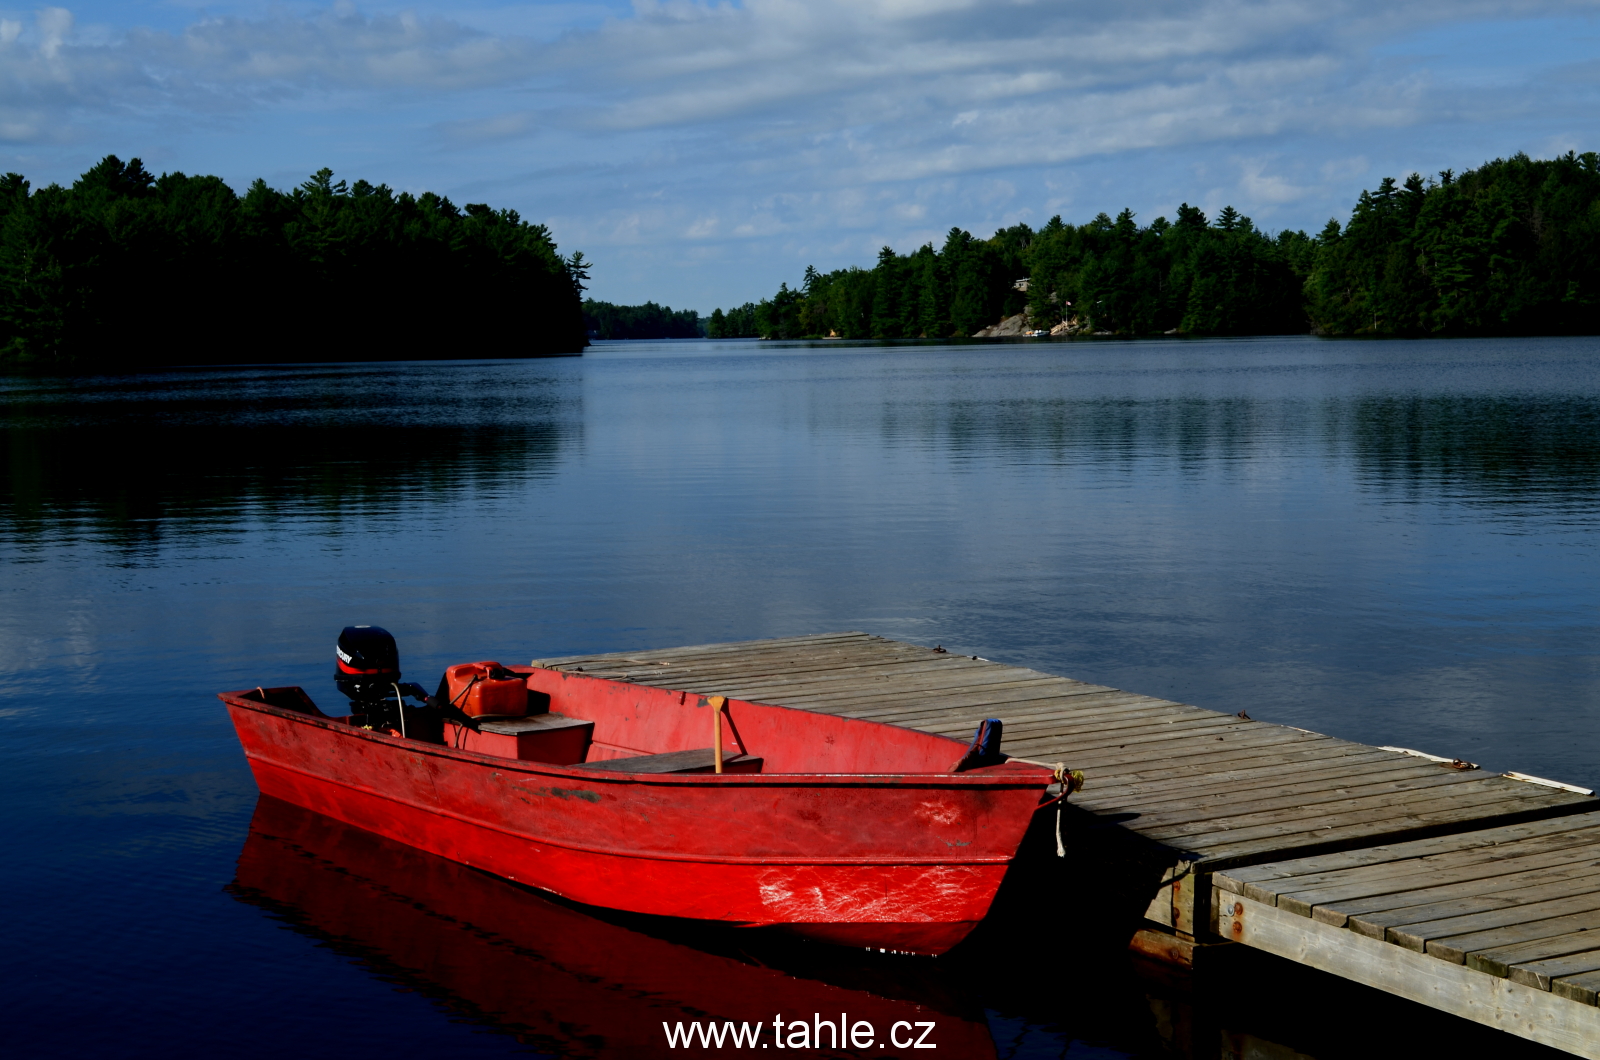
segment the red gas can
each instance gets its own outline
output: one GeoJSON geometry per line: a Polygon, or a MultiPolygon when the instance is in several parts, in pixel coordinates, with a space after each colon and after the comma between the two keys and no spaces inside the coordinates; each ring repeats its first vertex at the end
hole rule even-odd
{"type": "Polygon", "coordinates": [[[526,678],[512,673],[495,661],[483,661],[452,666],[446,669],[447,692],[451,703],[470,716],[522,716],[528,712],[528,691],[526,678]]]}

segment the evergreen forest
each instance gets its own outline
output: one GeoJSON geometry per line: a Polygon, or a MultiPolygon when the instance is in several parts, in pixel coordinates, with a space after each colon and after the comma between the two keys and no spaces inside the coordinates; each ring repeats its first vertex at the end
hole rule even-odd
{"type": "Polygon", "coordinates": [[[1075,226],[1055,217],[1037,231],[1024,224],[999,230],[986,241],[954,227],[937,250],[931,243],[905,255],[885,246],[872,269],[853,267],[824,274],[808,267],[799,286],[707,318],[709,337],[965,338],[1014,317],[1013,333],[1238,335],[1312,332],[1333,336],[1394,336],[1600,333],[1600,155],[1590,152],[1537,161],[1522,153],[1461,173],[1385,180],[1360,195],[1346,226],[1331,220],[1315,237],[1298,230],[1267,234],[1230,206],[1210,218],[1189,204],[1141,226],[1129,209],[1075,226]]]}
{"type": "Polygon", "coordinates": [[[580,253],[563,259],[545,226],[523,221],[515,211],[475,203],[460,207],[439,195],[400,193],[359,180],[350,186],[325,169],[289,192],[275,190],[258,179],[240,196],[218,177],[149,173],[137,158],[126,163],[110,155],[68,187],[54,184],[35,190],[15,172],[0,178],[0,360],[10,363],[85,367],[285,361],[538,356],[580,353],[586,342],[580,298],[588,267],[580,253]]]}
{"type": "Polygon", "coordinates": [[[587,298],[583,304],[584,325],[590,339],[665,339],[706,337],[706,327],[696,310],[676,311],[650,302],[637,306],[622,306],[587,298]]]}

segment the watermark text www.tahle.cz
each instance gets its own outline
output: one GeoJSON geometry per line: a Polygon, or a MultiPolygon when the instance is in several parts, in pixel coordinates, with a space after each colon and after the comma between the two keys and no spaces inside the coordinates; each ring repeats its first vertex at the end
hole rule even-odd
{"type": "Polygon", "coordinates": [[[779,1013],[770,1024],[723,1021],[662,1023],[669,1048],[764,1048],[768,1047],[805,1049],[838,1048],[871,1049],[875,1044],[880,1048],[891,1045],[898,1049],[936,1049],[936,1044],[929,1040],[935,1027],[934,1021],[896,1021],[890,1028],[885,1040],[879,1041],[876,1027],[867,1021],[850,1022],[843,1012],[837,1021],[823,1020],[814,1012],[812,1021],[798,1020],[786,1022],[779,1013]],[[764,1040],[770,1030],[772,1041],[764,1040]]]}

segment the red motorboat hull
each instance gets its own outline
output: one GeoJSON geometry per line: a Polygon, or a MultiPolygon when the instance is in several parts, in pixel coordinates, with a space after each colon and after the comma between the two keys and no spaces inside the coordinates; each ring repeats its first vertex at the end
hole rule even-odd
{"type": "MultiPolygon", "coordinates": [[[[223,694],[262,792],[456,861],[587,904],[640,913],[786,928],[828,942],[926,954],[942,953],[960,941],[985,915],[1051,778],[1047,771],[1012,763],[959,774],[932,772],[959,757],[961,744],[932,734],[756,704],[727,704],[740,742],[779,770],[804,758],[845,766],[868,758],[904,771],[639,775],[515,760],[387,735],[250,698],[254,693],[223,694]]],[[[713,714],[682,694],[543,671],[533,679],[556,689],[555,710],[596,722],[594,757],[688,749],[704,742],[713,714]]]]}

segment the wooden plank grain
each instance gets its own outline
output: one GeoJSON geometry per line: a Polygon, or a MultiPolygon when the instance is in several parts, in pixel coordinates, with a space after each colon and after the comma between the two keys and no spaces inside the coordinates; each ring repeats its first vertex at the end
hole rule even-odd
{"type": "MultiPolygon", "coordinates": [[[[1459,805],[1457,797],[1463,790],[1474,792],[1457,777],[1430,775],[1411,780],[1403,788],[1399,783],[1341,786],[1324,785],[1324,790],[1282,794],[1270,799],[1255,799],[1247,792],[1230,801],[1205,802],[1197,800],[1188,806],[1151,813],[1136,799],[1078,801],[1079,805],[1098,811],[1140,813],[1126,824],[1143,835],[1165,842],[1182,842],[1186,848],[1200,849],[1220,843],[1252,839],[1262,835],[1285,835],[1401,816],[1411,817],[1459,805]],[[1398,796],[1414,796],[1408,801],[1398,796]]],[[[1480,804],[1485,799],[1481,793],[1473,795],[1480,804]]]]}
{"type": "Polygon", "coordinates": [[[789,696],[782,705],[805,709],[822,709],[841,716],[866,718],[915,728],[920,721],[939,719],[951,710],[1058,710],[1075,700],[1092,696],[1125,696],[1129,694],[1099,686],[1039,678],[953,683],[948,687],[929,689],[910,698],[899,692],[874,690],[857,695],[826,694],[789,696]]]}
{"type": "MultiPolygon", "coordinates": [[[[1238,792],[1236,799],[1250,801],[1219,800],[1207,801],[1197,795],[1191,806],[1173,810],[1173,803],[1162,802],[1152,814],[1151,807],[1136,795],[1110,796],[1100,792],[1093,798],[1074,798],[1075,805],[1094,813],[1138,814],[1138,817],[1125,817],[1127,823],[1151,838],[1166,838],[1161,830],[1174,823],[1191,822],[1199,826],[1217,820],[1237,820],[1242,807],[1253,813],[1242,815],[1253,821],[1263,820],[1274,814],[1311,814],[1321,802],[1328,800],[1348,800],[1351,790],[1359,790],[1359,785],[1333,787],[1338,781],[1326,780],[1304,786],[1309,790],[1299,793],[1281,793],[1273,799],[1255,800],[1250,791],[1238,792]]],[[[1206,834],[1216,836],[1226,835],[1226,829],[1208,829],[1206,834]]]]}
{"type": "Polygon", "coordinates": [[[1358,787],[1437,775],[1441,771],[1427,762],[1395,761],[1386,756],[1331,764],[1318,762],[1302,770],[1262,769],[1254,775],[1227,782],[1212,780],[1213,774],[1205,773],[1164,786],[1096,784],[1095,791],[1099,797],[1125,797],[1137,802],[1148,813],[1197,804],[1205,805],[1231,803],[1244,799],[1267,799],[1296,794],[1310,794],[1345,787],[1358,787]]]}
{"type": "MultiPolygon", "coordinates": [[[[1008,742],[1022,743],[1038,736],[1057,736],[1071,740],[1080,750],[1089,751],[1100,747],[1158,740],[1246,732],[1246,724],[1233,717],[1195,710],[1184,710],[1110,718],[1105,717],[1083,721],[1055,716],[1029,724],[1015,725],[1008,723],[1005,732],[1008,742]]],[[[923,725],[923,731],[940,731],[923,725]]]]}
{"type": "Polygon", "coordinates": [[[1289,752],[1268,752],[1247,757],[1234,756],[1224,761],[1200,759],[1184,764],[1169,764],[1159,759],[1097,771],[1092,780],[1092,792],[1120,797],[1141,792],[1173,792],[1180,796],[1190,796],[1207,784],[1218,784],[1275,782],[1292,775],[1310,775],[1346,768],[1346,763],[1394,763],[1397,757],[1388,752],[1352,745],[1345,747],[1313,743],[1289,752]]]}
{"type": "Polygon", "coordinates": [[[1440,786],[1392,793],[1376,793],[1303,806],[1290,806],[1218,818],[1173,822],[1162,819],[1153,820],[1148,828],[1140,820],[1140,832],[1164,840],[1216,835],[1245,840],[1271,834],[1285,834],[1357,821],[1377,823],[1387,819],[1415,817],[1429,813],[1521,800],[1491,779],[1469,780],[1459,775],[1442,777],[1440,786]]]}
{"type": "MultiPolygon", "coordinates": [[[[1159,799],[1147,791],[1122,787],[1112,790],[1093,790],[1092,796],[1073,800],[1079,805],[1089,808],[1117,806],[1120,813],[1132,810],[1149,815],[1193,808],[1193,816],[1197,818],[1213,813],[1213,809],[1255,802],[1262,791],[1271,798],[1284,799],[1297,795],[1312,797],[1342,788],[1359,788],[1361,776],[1352,777],[1345,771],[1306,767],[1304,773],[1309,779],[1290,784],[1278,783],[1271,787],[1245,787],[1214,793],[1200,778],[1170,785],[1172,790],[1160,792],[1159,799]]],[[[1397,779],[1420,775],[1389,771],[1379,776],[1397,779]]]]}
{"type": "MultiPolygon", "coordinates": [[[[1183,705],[1123,694],[1086,693],[1076,699],[1088,701],[1086,705],[1064,708],[1062,699],[1036,700],[1024,710],[999,702],[983,703],[964,709],[971,712],[988,711],[1005,722],[1007,743],[1056,727],[1059,732],[1079,734],[1158,723],[1166,719],[1183,720],[1227,718],[1231,717],[1183,705]]],[[[909,716],[886,712],[873,712],[870,719],[936,732],[950,712],[942,709],[909,716]]]]}
{"type": "Polygon", "coordinates": [[[910,697],[898,692],[875,698],[863,705],[859,700],[831,695],[761,697],[760,689],[735,687],[723,691],[736,697],[944,734],[988,717],[999,717],[1006,725],[1005,751],[1022,755],[1015,745],[1042,735],[1085,740],[1100,732],[1158,725],[1164,720],[1189,721],[1232,717],[1176,703],[1115,691],[1088,690],[1067,695],[1035,685],[1001,684],[992,695],[957,687],[949,701],[910,697]]]}
{"type": "MultiPolygon", "coordinates": [[[[999,717],[1008,723],[1016,717],[1016,706],[1055,715],[1064,697],[1053,692],[1043,698],[1035,686],[999,685],[991,694],[963,693],[951,696],[953,703],[936,702],[931,706],[924,699],[911,704],[895,700],[887,700],[864,707],[852,702],[832,703],[783,703],[805,709],[818,709],[841,717],[872,721],[928,731],[957,717],[999,717]]],[[[1100,699],[1105,693],[1088,692],[1067,698],[1100,699]]]]}
{"type": "Polygon", "coordinates": [[[1553,980],[1551,986],[1552,994],[1586,1005],[1593,1006],[1597,1004],[1597,992],[1600,992],[1600,972],[1591,972],[1553,980]]]}
{"type": "MultiPolygon", "coordinates": [[[[974,688],[988,687],[977,682],[964,680],[964,675],[941,675],[939,687],[928,693],[908,686],[916,674],[895,675],[876,672],[872,674],[852,673],[840,680],[824,675],[806,682],[782,685],[763,679],[704,683],[706,688],[733,698],[841,716],[899,724],[898,715],[913,705],[921,711],[925,696],[944,692],[970,694],[974,688]],[[859,709],[863,703],[876,704],[869,709],[859,709]]],[[[941,718],[945,716],[945,709],[934,712],[941,718]]],[[[970,709],[983,709],[981,704],[970,709]]]]}
{"type": "Polygon", "coordinates": [[[1578,932],[1600,930],[1600,910],[1581,903],[1574,903],[1578,906],[1575,911],[1555,916],[1483,927],[1456,935],[1429,939],[1427,951],[1432,955],[1448,961],[1463,963],[1467,954],[1520,945],[1578,932]]]}
{"type": "MultiPolygon", "coordinates": [[[[1186,742],[1181,757],[1202,756],[1207,760],[1225,761],[1230,753],[1240,749],[1274,745],[1287,747],[1319,745],[1330,747],[1347,744],[1335,738],[1305,733],[1295,729],[1273,726],[1255,726],[1240,729],[1231,734],[1225,731],[1213,735],[1173,733],[1186,742]]],[[[1109,766],[1125,759],[1133,765],[1158,766],[1172,758],[1173,747],[1141,748],[1140,743],[1163,742],[1172,738],[1123,741],[1107,739],[1088,746],[1068,732],[1056,734],[1031,733],[1025,738],[1007,742],[1006,752],[1026,756],[1031,749],[1046,745],[1077,750],[1081,756],[1092,756],[1109,766]],[[1129,749],[1126,755],[1115,754],[1116,750],[1124,746],[1129,749]]]]}
{"type": "Polygon", "coordinates": [[[1463,962],[1467,951],[1453,940],[1458,936],[1478,933],[1484,930],[1536,924],[1566,916],[1600,911],[1600,890],[1591,879],[1582,879],[1563,887],[1551,886],[1538,888],[1536,895],[1492,895],[1423,909],[1421,920],[1411,923],[1402,910],[1395,914],[1375,914],[1350,920],[1349,927],[1358,933],[1383,938],[1398,945],[1457,962],[1463,962]],[[1455,915],[1446,915],[1453,907],[1462,911],[1455,915]]]}
{"type": "Polygon", "coordinates": [[[1397,842],[1389,842],[1350,851],[1279,860],[1267,864],[1231,867],[1218,872],[1214,878],[1218,886],[1240,894],[1248,884],[1272,888],[1280,882],[1285,886],[1304,877],[1331,879],[1344,870],[1401,862],[1459,851],[1464,852],[1496,847],[1567,832],[1579,832],[1600,827],[1600,811],[1511,824],[1458,834],[1397,842]]]}
{"type": "Polygon", "coordinates": [[[1523,857],[1539,857],[1549,852],[1590,847],[1600,835],[1600,823],[1591,815],[1574,815],[1565,818],[1452,834],[1422,843],[1392,844],[1372,850],[1376,854],[1391,854],[1345,865],[1321,865],[1322,858],[1306,859],[1293,869],[1285,862],[1236,870],[1241,876],[1247,873],[1271,873],[1269,884],[1280,893],[1310,893],[1326,887],[1337,887],[1411,873],[1434,871],[1470,872],[1481,864],[1486,875],[1497,874],[1496,864],[1514,865],[1523,857]]]}
{"type": "MultiPolygon", "coordinates": [[[[1475,910],[1530,903],[1540,898],[1572,893],[1596,893],[1596,905],[1600,908],[1600,864],[1591,855],[1575,862],[1549,864],[1533,871],[1515,872],[1495,877],[1472,879],[1330,903],[1316,908],[1320,922],[1362,930],[1358,925],[1425,921],[1457,916],[1475,910]]],[[[1382,930],[1362,932],[1382,937],[1382,930]]],[[[1278,906],[1287,907],[1280,895],[1278,906]]]]}
{"type": "Polygon", "coordinates": [[[1554,979],[1583,973],[1600,972],[1600,948],[1586,951],[1527,963],[1511,967],[1506,975],[1513,981],[1549,991],[1554,979]]]}
{"type": "Polygon", "coordinates": [[[809,710],[824,704],[830,712],[914,728],[937,724],[952,710],[1004,712],[1003,719],[1019,725],[1025,718],[1076,714],[1080,716],[1114,714],[1125,705],[1177,708],[1184,705],[1103,686],[1040,676],[1025,677],[1014,674],[958,674],[945,681],[925,683],[915,687],[883,684],[820,690],[815,693],[796,693],[787,697],[782,705],[809,710]]]}
{"type": "Polygon", "coordinates": [[[1164,754],[1174,746],[1182,746],[1192,753],[1205,754],[1215,752],[1217,744],[1232,740],[1236,745],[1255,746],[1270,742],[1273,734],[1256,730],[1242,731],[1222,718],[1189,719],[1180,717],[1118,730],[1081,735],[1062,731],[1059,721],[1042,735],[1023,734],[1006,745],[1012,748],[1024,749],[1038,746],[1045,740],[1070,746],[1076,759],[1091,760],[1097,753],[1135,749],[1142,754],[1164,754]]]}
{"type": "Polygon", "coordinates": [[[1513,858],[1503,856],[1498,848],[1480,852],[1472,859],[1424,860],[1384,867],[1390,872],[1347,874],[1333,882],[1309,886],[1297,883],[1297,889],[1280,891],[1275,904],[1340,927],[1351,913],[1378,911],[1386,900],[1393,901],[1395,909],[1419,892],[1446,886],[1470,886],[1496,880],[1524,878],[1527,872],[1594,861],[1600,853],[1595,846],[1593,833],[1580,837],[1560,836],[1544,844],[1544,850],[1513,858]]]}
{"type": "Polygon", "coordinates": [[[1571,967],[1545,975],[1548,963],[1591,952],[1600,952],[1600,932],[1579,929],[1469,952],[1464,956],[1466,965],[1489,974],[1508,975],[1517,967],[1534,968],[1528,974],[1539,981],[1530,981],[1526,977],[1518,980],[1549,989],[1549,980],[1600,968],[1600,962],[1590,968],[1571,967]]]}
{"type": "Polygon", "coordinates": [[[1103,795],[1119,799],[1128,797],[1130,793],[1117,790],[1125,788],[1128,777],[1150,778],[1144,784],[1190,783],[1197,778],[1228,774],[1259,775],[1261,770],[1294,770],[1332,767],[1350,754],[1349,749],[1327,744],[1302,743],[1239,747],[1218,756],[1182,756],[1174,758],[1141,755],[1131,761],[1111,762],[1089,762],[1062,749],[1037,748],[1030,757],[1071,760],[1075,767],[1084,768],[1089,779],[1085,789],[1087,799],[1096,799],[1103,795]]]}
{"type": "Polygon", "coordinates": [[[1449,789],[1449,795],[1470,789],[1471,782],[1459,773],[1435,771],[1394,781],[1335,785],[1317,789],[1267,794],[1244,792],[1232,799],[1198,801],[1187,806],[1146,810],[1140,820],[1141,828],[1152,830],[1170,824],[1207,832],[1215,823],[1238,822],[1260,823],[1277,816],[1283,818],[1320,816],[1343,808],[1358,809],[1364,806],[1388,806],[1429,799],[1444,795],[1437,789],[1449,789]]]}
{"type": "Polygon", "coordinates": [[[1495,799],[1445,810],[1378,820],[1359,819],[1316,824],[1307,832],[1288,832],[1281,827],[1270,834],[1244,839],[1221,834],[1187,839],[1184,844],[1206,871],[1215,871],[1269,858],[1304,856],[1337,852],[1354,846],[1407,841],[1486,826],[1493,827],[1564,815],[1574,810],[1573,804],[1558,795],[1520,800],[1495,799]]]}
{"type": "Polygon", "coordinates": [[[1071,738],[1041,737],[1011,744],[1007,751],[1022,757],[1037,757],[1041,755],[1069,756],[1077,767],[1104,769],[1117,765],[1148,764],[1194,758],[1213,763],[1228,761],[1265,748],[1293,749],[1319,743],[1326,747],[1338,747],[1341,742],[1329,737],[1316,737],[1290,730],[1243,733],[1231,741],[1192,737],[1179,740],[1140,741],[1091,749],[1079,748],[1071,738]]]}
{"type": "Polygon", "coordinates": [[[1151,765],[1174,759],[1200,756],[1200,760],[1223,762],[1233,752],[1261,747],[1275,746],[1283,748],[1318,745],[1335,748],[1346,743],[1335,738],[1305,733],[1285,727],[1260,726],[1229,732],[1224,731],[1213,734],[1176,732],[1169,736],[1143,739],[1097,741],[1095,746],[1086,747],[1069,733],[1060,735],[1033,735],[1012,745],[1020,755],[1027,749],[1048,745],[1077,750],[1079,756],[1109,765],[1124,762],[1151,765]],[[1165,744],[1158,747],[1140,746],[1154,743],[1165,744]],[[1126,754],[1116,753],[1126,746],[1126,754]]]}
{"type": "Polygon", "coordinates": [[[1167,845],[1185,850],[1204,871],[1213,872],[1220,869],[1259,862],[1271,858],[1336,852],[1375,843],[1400,841],[1460,832],[1481,823],[1507,823],[1560,814],[1561,807],[1548,804],[1513,807],[1498,805],[1467,807],[1445,813],[1431,813],[1372,821],[1357,818],[1330,823],[1317,823],[1303,831],[1290,831],[1288,826],[1277,825],[1268,834],[1241,840],[1217,835],[1200,837],[1200,841],[1162,841],[1167,845]]]}

